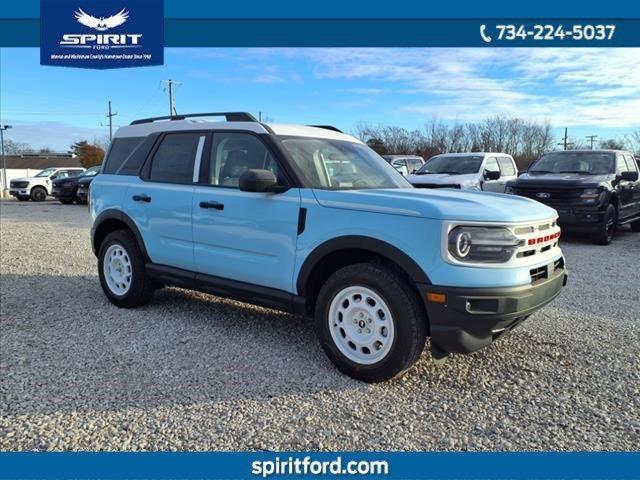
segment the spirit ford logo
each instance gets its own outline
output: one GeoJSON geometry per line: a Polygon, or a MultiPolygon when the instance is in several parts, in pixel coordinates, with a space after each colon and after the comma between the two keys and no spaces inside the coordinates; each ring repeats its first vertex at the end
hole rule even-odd
{"type": "MultiPolygon", "coordinates": [[[[108,48],[111,46],[116,46],[120,47],[127,46],[134,47],[139,46],[140,38],[144,35],[140,34],[64,34],[60,43],[61,46],[79,46],[87,48],[94,45],[99,46],[93,48],[108,48]]],[[[108,17],[95,17],[85,12],[79,8],[75,13],[75,17],[78,22],[83,25],[101,32],[117,27],[125,23],[129,17],[129,13],[124,8],[115,14],[108,17]]]]}
{"type": "Polygon", "coordinates": [[[106,69],[158,65],[163,65],[164,39],[163,29],[164,23],[163,0],[40,0],[41,9],[40,30],[40,64],[45,65],[85,68],[106,69]]]}
{"type": "Polygon", "coordinates": [[[85,45],[94,42],[98,45],[138,45],[142,34],[64,34],[60,45],[85,45]]]}

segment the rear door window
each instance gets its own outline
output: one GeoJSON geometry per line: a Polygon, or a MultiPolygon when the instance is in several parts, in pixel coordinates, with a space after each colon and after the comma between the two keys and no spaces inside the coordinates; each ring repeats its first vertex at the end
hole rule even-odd
{"type": "Polygon", "coordinates": [[[116,172],[123,163],[142,141],[144,137],[121,137],[113,140],[110,147],[104,164],[103,173],[108,174],[112,174],[116,172]]]}
{"type": "Polygon", "coordinates": [[[152,181],[168,183],[178,183],[182,184],[193,183],[193,173],[197,153],[202,154],[202,150],[206,137],[203,133],[174,133],[165,135],[153,156],[148,178],[152,181]]]}

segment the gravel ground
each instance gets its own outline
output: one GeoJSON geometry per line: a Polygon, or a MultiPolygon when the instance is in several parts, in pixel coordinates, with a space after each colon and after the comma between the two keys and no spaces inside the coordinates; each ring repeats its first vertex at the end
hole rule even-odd
{"type": "Polygon", "coordinates": [[[638,449],[640,442],[640,334],[639,283],[640,235],[624,230],[609,247],[598,247],[576,237],[562,240],[572,278],[561,297],[491,347],[472,355],[453,357],[443,365],[434,365],[426,351],[416,367],[400,380],[369,386],[340,375],[324,356],[307,319],[174,288],[161,290],[150,305],[136,310],[120,310],[106,301],[96,277],[96,261],[89,247],[89,219],[86,206],[0,202],[0,292],[1,310],[0,449],[21,450],[182,450],[298,450],[315,449],[356,450],[599,450],[638,449]]]}

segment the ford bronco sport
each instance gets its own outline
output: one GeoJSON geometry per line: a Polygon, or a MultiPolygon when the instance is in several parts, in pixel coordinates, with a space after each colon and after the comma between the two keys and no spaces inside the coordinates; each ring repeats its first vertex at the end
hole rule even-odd
{"type": "Polygon", "coordinates": [[[333,128],[263,124],[247,113],[233,112],[143,119],[118,129],[100,173],[92,183],[89,198],[92,221],[92,247],[98,259],[99,280],[108,300],[120,307],[135,307],[149,302],[155,290],[169,284],[298,314],[314,316],[318,336],[327,355],[341,371],[362,381],[377,382],[399,375],[417,361],[430,335],[432,355],[439,360],[452,352],[469,353],[486,346],[557,296],[568,278],[560,245],[556,211],[536,201],[502,194],[416,189],[364,143],[333,128]],[[198,117],[223,116],[226,121],[198,121],[198,117]]]}

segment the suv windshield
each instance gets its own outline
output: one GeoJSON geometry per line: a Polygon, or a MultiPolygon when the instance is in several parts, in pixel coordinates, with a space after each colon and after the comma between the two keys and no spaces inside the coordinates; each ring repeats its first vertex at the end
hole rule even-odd
{"type": "Polygon", "coordinates": [[[564,151],[562,152],[555,152],[543,155],[529,170],[529,173],[572,173],[595,174],[603,174],[614,173],[615,169],[614,154],[609,152],[576,152],[564,151]]]}
{"type": "Polygon", "coordinates": [[[84,177],[88,177],[97,175],[99,173],[101,166],[98,165],[90,168],[83,172],[81,176],[84,177]]]}
{"type": "Polygon", "coordinates": [[[35,177],[47,177],[54,173],[57,170],[54,168],[48,168],[43,170],[34,176],[35,177]]]}
{"type": "Polygon", "coordinates": [[[280,137],[283,145],[305,178],[312,188],[343,190],[382,188],[410,188],[411,186],[397,171],[371,149],[361,144],[345,141],[329,139],[301,137],[280,137]]]}
{"type": "Polygon", "coordinates": [[[460,156],[446,155],[432,157],[415,173],[420,175],[427,174],[441,174],[445,173],[452,174],[472,174],[478,172],[482,163],[484,157],[480,155],[460,156]]]}

